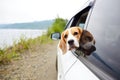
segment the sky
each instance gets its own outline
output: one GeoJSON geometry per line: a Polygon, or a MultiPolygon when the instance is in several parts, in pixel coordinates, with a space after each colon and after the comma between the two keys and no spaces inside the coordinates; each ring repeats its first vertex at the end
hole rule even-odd
{"type": "Polygon", "coordinates": [[[77,12],[75,11],[79,11],[80,7],[88,0],[0,0],[0,24],[16,23],[29,22],[37,21],[48,20],[54,19],[59,16],[60,17],[66,19],[70,20],[69,19],[77,12]]]}

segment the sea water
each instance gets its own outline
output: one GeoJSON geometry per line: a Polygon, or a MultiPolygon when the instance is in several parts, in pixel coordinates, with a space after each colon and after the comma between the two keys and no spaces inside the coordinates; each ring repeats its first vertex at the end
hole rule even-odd
{"type": "Polygon", "coordinates": [[[26,39],[33,38],[35,38],[42,35],[42,34],[46,32],[46,30],[38,30],[24,29],[0,29],[0,48],[8,47],[13,45],[15,41],[17,44],[22,36],[23,37],[26,39]]]}

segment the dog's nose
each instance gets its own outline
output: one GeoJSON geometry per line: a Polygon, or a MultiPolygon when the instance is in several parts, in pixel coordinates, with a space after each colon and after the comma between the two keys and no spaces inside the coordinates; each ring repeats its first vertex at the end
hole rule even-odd
{"type": "Polygon", "coordinates": [[[90,52],[96,51],[96,47],[92,45],[90,50],[92,51],[90,52]]]}
{"type": "Polygon", "coordinates": [[[75,40],[69,40],[68,43],[69,45],[73,45],[74,41],[75,40]]]}

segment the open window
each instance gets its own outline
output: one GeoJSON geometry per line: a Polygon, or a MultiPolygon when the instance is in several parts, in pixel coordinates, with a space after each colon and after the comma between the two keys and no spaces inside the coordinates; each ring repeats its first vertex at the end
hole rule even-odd
{"type": "Polygon", "coordinates": [[[88,15],[90,10],[91,6],[89,6],[87,7],[81,11],[79,12],[74,16],[73,16],[69,22],[66,27],[67,28],[75,26],[81,26],[79,27],[84,28],[86,21],[88,15]]]}
{"type": "MultiPolygon", "coordinates": [[[[86,25],[87,18],[92,7],[94,3],[94,1],[92,2],[91,0],[89,3],[89,0],[85,3],[87,4],[83,6],[85,7],[83,8],[75,15],[70,19],[65,28],[65,29],[76,26],[80,26],[81,28],[85,29],[85,25],[86,25]]],[[[51,33],[51,38],[55,40],[56,40],[60,39],[60,35],[57,34],[59,33],[53,33],[52,35],[51,33]]]]}

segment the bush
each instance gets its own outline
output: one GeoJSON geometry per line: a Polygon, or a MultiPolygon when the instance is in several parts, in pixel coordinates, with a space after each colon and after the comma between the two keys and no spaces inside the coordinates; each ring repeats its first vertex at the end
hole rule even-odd
{"type": "Polygon", "coordinates": [[[51,37],[50,39],[51,33],[57,32],[60,32],[61,33],[64,29],[66,25],[67,20],[65,20],[61,18],[56,18],[54,22],[51,27],[48,28],[47,33],[41,36],[40,37],[40,43],[46,43],[51,42],[51,37]]]}
{"type": "Polygon", "coordinates": [[[50,28],[48,28],[47,35],[48,36],[52,35],[50,34],[56,32],[60,32],[61,33],[64,29],[66,25],[67,20],[65,20],[61,18],[56,18],[54,22],[50,28]]]}

